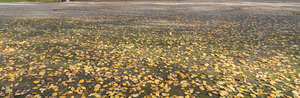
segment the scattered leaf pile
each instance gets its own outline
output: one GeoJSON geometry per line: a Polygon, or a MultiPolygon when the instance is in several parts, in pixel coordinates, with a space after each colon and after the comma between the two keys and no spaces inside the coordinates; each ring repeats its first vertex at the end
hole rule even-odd
{"type": "Polygon", "coordinates": [[[1,19],[0,22],[0,96],[14,96],[41,97],[45,96],[64,97],[128,97],[149,97],[168,96],[203,97],[207,96],[220,97],[295,97],[300,95],[299,50],[299,23],[293,22],[294,16],[244,16],[239,16],[216,17],[212,19],[206,19],[210,16],[197,18],[189,17],[179,17],[167,19],[121,17],[83,18],[79,19],[73,18],[49,18],[1,19]]]}

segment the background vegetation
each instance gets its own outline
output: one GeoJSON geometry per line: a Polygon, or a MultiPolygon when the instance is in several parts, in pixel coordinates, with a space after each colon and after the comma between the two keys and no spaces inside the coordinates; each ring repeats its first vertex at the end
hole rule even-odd
{"type": "Polygon", "coordinates": [[[56,2],[60,0],[58,0],[0,0],[0,2],[56,2]]]}

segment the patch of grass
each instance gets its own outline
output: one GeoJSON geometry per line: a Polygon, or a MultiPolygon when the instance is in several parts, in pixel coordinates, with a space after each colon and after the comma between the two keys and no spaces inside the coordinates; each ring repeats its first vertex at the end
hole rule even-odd
{"type": "Polygon", "coordinates": [[[234,19],[242,18],[240,20],[232,21],[227,21],[217,18],[212,21],[224,21],[226,24],[215,26],[193,26],[192,19],[181,19],[181,23],[185,20],[187,25],[180,26],[164,25],[151,25],[147,24],[143,25],[137,21],[129,21],[133,17],[118,17],[110,16],[105,18],[85,19],[44,18],[3,20],[1,28],[3,31],[0,35],[0,70],[1,82],[0,87],[5,87],[6,91],[0,90],[4,97],[11,94],[10,89],[18,90],[27,94],[38,94],[42,96],[56,96],[61,94],[78,96],[83,94],[93,96],[134,96],[138,97],[155,95],[176,96],[193,96],[201,98],[224,96],[234,97],[239,96],[251,96],[264,97],[276,95],[283,97],[290,97],[292,91],[299,89],[292,81],[296,81],[300,78],[298,74],[299,56],[299,49],[295,24],[291,24],[291,17],[271,16],[255,16],[239,17],[234,19]],[[271,24],[278,24],[278,27],[268,28],[271,24]],[[264,22],[269,19],[273,19],[269,25],[264,22]],[[38,92],[37,89],[47,89],[43,92],[38,92]],[[123,92],[119,95],[113,92],[123,92]],[[273,28],[280,33],[273,32],[273,28]],[[252,26],[248,25],[250,20],[252,26]],[[58,26],[57,23],[64,23],[58,26]],[[21,85],[11,85],[13,84],[23,84],[21,85]],[[108,18],[112,21],[107,22],[108,18]],[[235,89],[233,92],[229,89],[235,89]],[[27,88],[23,88],[25,84],[27,88]]]}
{"type": "Polygon", "coordinates": [[[0,0],[0,2],[57,2],[60,0],[0,0]]]}

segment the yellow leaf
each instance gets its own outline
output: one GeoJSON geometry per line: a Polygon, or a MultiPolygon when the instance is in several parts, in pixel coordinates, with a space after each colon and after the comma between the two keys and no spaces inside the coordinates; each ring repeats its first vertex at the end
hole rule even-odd
{"type": "Polygon", "coordinates": [[[264,94],[264,91],[260,89],[257,91],[258,95],[264,94]]]}
{"type": "Polygon", "coordinates": [[[20,83],[23,79],[23,77],[20,77],[19,79],[20,83]]]}
{"type": "Polygon", "coordinates": [[[37,84],[41,81],[38,80],[33,81],[34,84],[37,84]]]}
{"type": "Polygon", "coordinates": [[[222,72],[217,68],[215,68],[215,72],[222,72]]]}
{"type": "Polygon", "coordinates": [[[160,80],[157,79],[155,80],[154,81],[155,84],[159,84],[160,80]]]}
{"type": "Polygon", "coordinates": [[[15,81],[15,79],[14,75],[9,75],[9,80],[7,80],[11,82],[15,81]]]}
{"type": "Polygon", "coordinates": [[[270,88],[274,89],[272,90],[277,90],[277,88],[273,86],[270,86],[270,88]]]}
{"type": "Polygon", "coordinates": [[[178,71],[175,73],[178,73],[181,78],[186,78],[188,77],[184,74],[178,71]]]}
{"type": "Polygon", "coordinates": [[[200,86],[200,90],[204,90],[206,89],[202,86],[200,86]]]}
{"type": "Polygon", "coordinates": [[[102,97],[100,96],[102,95],[95,93],[93,93],[87,96],[92,96],[98,98],[102,97]]]}
{"type": "Polygon", "coordinates": [[[255,94],[251,94],[249,95],[253,98],[256,98],[256,95],[255,94]]]}
{"type": "Polygon", "coordinates": [[[84,81],[82,78],[79,82],[80,84],[85,82],[84,81]]]}
{"type": "Polygon", "coordinates": [[[137,94],[133,94],[132,97],[134,97],[134,98],[139,96],[138,92],[137,94]]]}
{"type": "Polygon", "coordinates": [[[166,85],[162,88],[164,88],[165,92],[169,92],[171,89],[172,88],[168,87],[168,85],[166,85]]]}
{"type": "Polygon", "coordinates": [[[184,80],[182,81],[181,82],[181,87],[185,88],[186,87],[190,84],[185,80],[184,80]]]}
{"type": "Polygon", "coordinates": [[[59,96],[59,98],[68,98],[65,96],[59,96]]]}
{"type": "Polygon", "coordinates": [[[239,60],[240,63],[245,64],[246,64],[246,61],[244,60],[239,60]]]}
{"type": "Polygon", "coordinates": [[[102,67],[101,70],[102,70],[106,71],[110,69],[107,67],[102,67]]]}
{"type": "Polygon", "coordinates": [[[186,95],[185,98],[190,98],[190,96],[188,95],[186,95]]]}
{"type": "Polygon", "coordinates": [[[7,52],[14,52],[16,50],[13,48],[8,48],[3,51],[7,52]]]}
{"type": "Polygon", "coordinates": [[[94,92],[96,92],[100,90],[101,85],[99,84],[97,84],[94,88],[94,92]]]}
{"type": "Polygon", "coordinates": [[[0,68],[0,72],[3,71],[3,68],[0,68]]]}
{"type": "Polygon", "coordinates": [[[39,76],[40,74],[41,76],[45,75],[46,72],[47,71],[43,70],[39,72],[39,76]]]}
{"type": "Polygon", "coordinates": [[[68,92],[64,93],[64,95],[68,95],[73,94],[73,91],[66,91],[68,92]]]}
{"type": "Polygon", "coordinates": [[[53,93],[52,96],[57,96],[58,94],[57,93],[53,93]]]}
{"type": "Polygon", "coordinates": [[[98,82],[102,82],[104,80],[100,77],[95,80],[98,82]]]}
{"type": "Polygon", "coordinates": [[[208,85],[206,86],[207,90],[211,90],[209,91],[213,90],[212,86],[208,85]]]}
{"type": "Polygon", "coordinates": [[[228,92],[223,90],[219,92],[220,96],[224,96],[228,95],[228,92]]]}
{"type": "Polygon", "coordinates": [[[122,83],[122,86],[127,86],[127,83],[123,82],[125,83],[122,83]]]}
{"type": "Polygon", "coordinates": [[[237,97],[242,98],[244,98],[244,95],[240,93],[239,94],[238,92],[237,97]]]}
{"type": "Polygon", "coordinates": [[[68,83],[72,83],[73,81],[74,80],[70,79],[66,81],[68,83]]]}
{"type": "Polygon", "coordinates": [[[82,91],[83,90],[86,90],[86,87],[85,86],[81,86],[82,91]]]}
{"type": "Polygon", "coordinates": [[[36,90],[38,89],[38,87],[34,87],[31,89],[36,90]]]}
{"type": "Polygon", "coordinates": [[[38,94],[33,96],[35,97],[33,98],[43,98],[38,94]]]}
{"type": "Polygon", "coordinates": [[[168,34],[172,36],[172,32],[168,32],[170,33],[168,34]]]}
{"type": "Polygon", "coordinates": [[[59,89],[59,87],[54,85],[55,84],[51,84],[49,87],[49,89],[53,89],[54,91],[58,91],[59,89]]]}
{"type": "Polygon", "coordinates": [[[193,70],[194,68],[194,70],[198,68],[198,66],[197,65],[193,65],[192,68],[193,70]]]}
{"type": "Polygon", "coordinates": [[[16,65],[16,67],[20,67],[19,68],[24,66],[24,64],[20,64],[22,65],[16,65]]]}
{"type": "Polygon", "coordinates": [[[206,81],[203,81],[203,84],[204,86],[207,85],[206,81]]]}
{"type": "Polygon", "coordinates": [[[115,98],[120,98],[119,95],[115,95],[115,98]]]}

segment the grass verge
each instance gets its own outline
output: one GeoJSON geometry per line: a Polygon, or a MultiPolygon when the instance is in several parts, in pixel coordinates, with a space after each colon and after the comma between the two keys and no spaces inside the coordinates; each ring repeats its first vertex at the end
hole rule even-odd
{"type": "Polygon", "coordinates": [[[0,2],[57,2],[60,0],[0,0],[0,2]]]}

